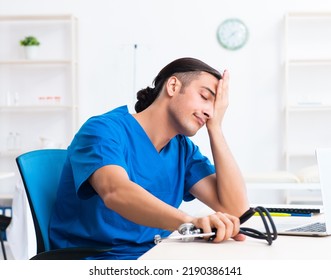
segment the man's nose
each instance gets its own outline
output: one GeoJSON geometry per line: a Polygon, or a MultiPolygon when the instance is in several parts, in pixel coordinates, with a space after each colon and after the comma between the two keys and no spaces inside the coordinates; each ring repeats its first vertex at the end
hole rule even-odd
{"type": "Polygon", "coordinates": [[[207,119],[208,119],[212,118],[214,114],[214,110],[213,106],[209,106],[205,108],[204,107],[203,114],[203,115],[207,117],[207,119]]]}

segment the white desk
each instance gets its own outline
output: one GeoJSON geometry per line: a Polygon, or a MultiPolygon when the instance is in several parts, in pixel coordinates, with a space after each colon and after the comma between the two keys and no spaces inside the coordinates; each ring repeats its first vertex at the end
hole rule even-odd
{"type": "MultiPolygon", "coordinates": [[[[192,242],[187,242],[171,240],[164,240],[146,253],[139,259],[144,260],[232,260],[314,260],[326,259],[331,260],[331,236],[325,237],[310,237],[288,236],[279,236],[270,247],[265,240],[255,239],[248,237],[242,242],[235,241],[231,239],[218,244],[200,240],[192,242]]],[[[252,217],[251,223],[247,222],[245,226],[251,226],[260,217],[252,217]]],[[[297,219],[297,217],[274,217],[275,220],[280,219],[297,219]]]]}

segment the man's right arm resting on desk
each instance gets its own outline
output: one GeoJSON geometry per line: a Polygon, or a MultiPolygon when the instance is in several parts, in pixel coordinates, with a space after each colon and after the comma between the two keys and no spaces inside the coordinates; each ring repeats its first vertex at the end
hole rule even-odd
{"type": "MultiPolygon", "coordinates": [[[[89,181],[93,187],[103,200],[107,207],[115,211],[127,219],[139,224],[151,227],[166,229],[172,231],[176,230],[182,223],[192,222],[195,226],[203,229],[214,228],[218,229],[219,235],[215,242],[219,242],[234,236],[238,234],[239,230],[239,219],[231,215],[220,213],[219,212],[202,218],[196,218],[186,214],[179,210],[165,203],[154,196],[140,186],[130,180],[126,172],[122,167],[114,165],[109,165],[101,168],[94,172],[89,181]]],[[[206,180],[205,178],[200,181],[206,180]]]]}

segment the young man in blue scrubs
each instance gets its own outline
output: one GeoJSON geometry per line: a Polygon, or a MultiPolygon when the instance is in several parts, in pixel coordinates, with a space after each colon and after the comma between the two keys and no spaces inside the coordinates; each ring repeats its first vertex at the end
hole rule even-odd
{"type": "Polygon", "coordinates": [[[227,239],[244,240],[244,236],[239,233],[239,216],[249,208],[244,181],[240,171],[226,143],[222,130],[222,122],[228,103],[228,88],[229,76],[226,70],[222,75],[216,70],[199,60],[191,58],[182,58],[174,61],[163,68],[153,82],[153,86],[137,92],[136,114],[130,114],[126,106],[120,107],[102,115],[91,118],[81,127],[68,148],[68,156],[64,167],[57,200],[50,227],[51,245],[55,248],[80,246],[111,247],[112,251],[95,257],[99,259],[136,259],[154,246],[154,236],[158,234],[165,237],[184,223],[191,223],[207,232],[217,229],[217,235],[213,242],[220,242],[227,239]],[[177,209],[183,200],[189,201],[196,197],[216,212],[206,217],[193,217],[177,209]],[[214,164],[201,154],[198,147],[188,138],[206,125],[210,141],[214,164]]]}

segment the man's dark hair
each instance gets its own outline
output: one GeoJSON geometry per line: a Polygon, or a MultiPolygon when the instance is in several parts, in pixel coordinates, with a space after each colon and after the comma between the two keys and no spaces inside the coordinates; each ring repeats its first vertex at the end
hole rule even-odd
{"type": "Polygon", "coordinates": [[[194,77],[202,72],[206,72],[212,75],[218,79],[222,78],[220,72],[201,61],[197,59],[193,58],[182,58],[175,60],[164,67],[155,78],[153,82],[154,87],[148,87],[137,92],[137,98],[138,100],[135,105],[135,109],[137,113],[141,112],[151,105],[158,96],[161,91],[164,84],[169,77],[177,75],[178,79],[182,82],[184,86],[190,82],[194,77]]]}

